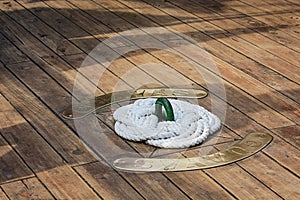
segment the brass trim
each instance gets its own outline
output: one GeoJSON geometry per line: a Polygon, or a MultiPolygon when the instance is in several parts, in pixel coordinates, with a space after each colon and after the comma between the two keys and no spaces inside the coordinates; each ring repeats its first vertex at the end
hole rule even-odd
{"type": "Polygon", "coordinates": [[[194,170],[205,169],[230,164],[241,160],[251,156],[261,150],[265,147],[271,142],[273,138],[270,134],[261,132],[256,132],[254,133],[250,133],[241,140],[228,148],[212,154],[200,157],[196,157],[177,159],[168,159],[146,158],[132,158],[126,157],[117,159],[113,162],[113,166],[117,169],[128,171],[139,172],[157,172],[180,171],[194,170]]]}
{"type": "Polygon", "coordinates": [[[93,112],[106,106],[126,100],[133,100],[152,97],[153,98],[165,97],[168,98],[204,98],[209,94],[205,91],[200,89],[190,89],[168,88],[156,88],[148,89],[144,88],[146,89],[142,89],[123,91],[110,93],[96,97],[94,103],[89,100],[83,101],[77,104],[71,106],[62,112],[62,116],[67,119],[74,119],[81,118],[93,112]],[[76,113],[76,117],[73,116],[73,111],[77,112],[76,113]]]}

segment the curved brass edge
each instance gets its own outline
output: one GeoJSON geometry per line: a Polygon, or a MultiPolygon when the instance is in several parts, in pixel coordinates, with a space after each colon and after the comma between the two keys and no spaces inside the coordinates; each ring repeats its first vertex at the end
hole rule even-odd
{"type": "Polygon", "coordinates": [[[127,157],[118,159],[113,162],[113,165],[116,169],[121,170],[136,172],[158,172],[179,171],[196,170],[222,166],[236,162],[251,156],[261,150],[265,147],[271,142],[273,138],[270,134],[266,133],[258,132],[253,132],[255,133],[250,133],[241,140],[228,148],[212,154],[200,157],[196,157],[177,159],[168,159],[146,158],[131,158],[127,157]]]}
{"type": "Polygon", "coordinates": [[[93,112],[104,107],[109,105],[127,100],[133,100],[147,98],[151,98],[149,97],[156,98],[162,97],[171,98],[196,98],[201,99],[199,98],[204,98],[209,94],[205,90],[197,89],[190,89],[168,88],[156,88],[148,89],[144,89],[130,90],[117,92],[113,93],[110,93],[96,97],[94,103],[90,100],[83,101],[77,104],[71,106],[65,110],[61,113],[62,117],[68,119],[75,119],[84,117],[93,112]],[[73,111],[76,111],[76,117],[73,116],[73,111]]]}

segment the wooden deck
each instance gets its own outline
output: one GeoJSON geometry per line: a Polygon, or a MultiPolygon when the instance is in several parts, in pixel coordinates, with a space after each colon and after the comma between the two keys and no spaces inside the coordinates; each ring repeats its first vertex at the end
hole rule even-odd
{"type": "MultiPolygon", "coordinates": [[[[296,0],[128,0],[107,1],[103,0],[14,0],[0,0],[0,153],[1,157],[0,172],[0,199],[296,199],[300,199],[300,106],[300,2],[296,0]],[[63,119],[60,114],[72,102],[73,88],[78,70],[87,54],[102,41],[123,31],[145,27],[162,27],[182,33],[198,42],[211,56],[218,68],[226,91],[226,99],[219,99],[227,102],[226,118],[219,142],[213,146],[215,150],[224,148],[253,131],[269,132],[274,138],[273,142],[260,152],[249,158],[227,166],[195,171],[158,173],[129,173],[116,170],[107,165],[111,155],[122,154],[122,150],[137,151],[143,155],[156,156],[162,155],[168,151],[158,149],[142,144],[124,141],[113,132],[113,120],[110,112],[100,112],[96,115],[105,134],[117,148],[107,145],[107,150],[101,154],[101,160],[97,160],[82,143],[72,120],[63,119]]],[[[170,69],[186,77],[191,84],[206,86],[201,77],[195,76],[182,58],[162,50],[149,50],[145,49],[129,53],[115,61],[99,82],[97,94],[112,92],[117,82],[125,89],[135,88],[142,85],[144,81],[155,81],[168,85],[174,83],[174,76],[167,77],[150,68],[140,70],[145,63],[163,64],[167,74],[170,69]],[[139,69],[142,78],[119,81],[126,72],[134,68],[139,69]]],[[[182,156],[195,156],[198,151],[197,147],[180,154],[182,156]]],[[[209,108],[211,95],[200,103],[209,108]]]]}

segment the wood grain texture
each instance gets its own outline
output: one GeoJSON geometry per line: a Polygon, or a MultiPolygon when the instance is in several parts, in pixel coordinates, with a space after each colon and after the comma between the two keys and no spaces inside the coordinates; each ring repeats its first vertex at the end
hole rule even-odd
{"type": "Polygon", "coordinates": [[[51,143],[64,157],[69,163],[77,163],[93,161],[94,159],[93,157],[74,134],[63,122],[42,103],[38,99],[34,94],[33,94],[2,66],[0,66],[2,72],[0,76],[1,76],[2,84],[0,85],[0,89],[3,95],[10,99],[19,112],[23,114],[26,119],[46,138],[47,138],[48,142],[52,141],[51,143]],[[68,133],[68,137],[64,136],[68,133]]]}
{"type": "Polygon", "coordinates": [[[37,178],[31,178],[29,179],[25,179],[21,181],[12,182],[12,183],[5,184],[1,186],[10,199],[18,199],[22,200],[31,199],[54,199],[54,198],[40,182],[37,178]]]}
{"type": "Polygon", "coordinates": [[[272,8],[269,7],[268,4],[260,2],[252,2],[250,7],[249,5],[250,1],[241,1],[246,4],[244,4],[245,9],[244,10],[249,16],[253,16],[253,18],[257,19],[265,23],[267,23],[271,25],[276,28],[281,28],[288,34],[296,38],[299,38],[299,31],[297,27],[298,26],[293,26],[297,20],[297,19],[294,14],[292,19],[290,16],[290,11],[295,9],[297,7],[293,7],[293,9],[287,9],[289,10],[282,9],[278,11],[280,12],[276,15],[272,9],[278,10],[277,9],[279,8],[276,6],[272,6],[272,8]],[[268,12],[268,15],[264,14],[268,12]]]}
{"type": "MultiPolygon", "coordinates": [[[[290,117],[295,121],[298,122],[299,116],[298,104],[290,100],[283,95],[275,91],[256,81],[252,78],[238,70],[234,68],[220,60],[217,60],[217,65],[222,75],[225,79],[230,80],[233,84],[250,93],[255,95],[255,96],[269,105],[274,108],[278,108],[278,110],[282,113],[286,112],[286,115],[290,117]],[[272,95],[265,94],[266,98],[258,91],[260,87],[264,92],[269,91],[272,95]],[[278,103],[283,101],[288,102],[288,104],[284,103],[278,103]],[[293,111],[290,110],[291,106],[294,107],[293,111]],[[240,81],[239,78],[243,79],[243,81],[240,81]],[[250,80],[247,84],[246,80],[250,80]],[[281,106],[286,108],[280,108],[281,106]],[[276,92],[276,98],[275,94],[276,92]]],[[[201,43],[201,39],[197,39],[195,40],[211,50],[211,47],[218,46],[218,52],[222,48],[227,48],[222,51],[228,53],[229,49],[223,45],[214,41],[216,40],[210,40],[205,46],[205,43],[201,43]]],[[[159,10],[155,9],[146,6],[139,6],[137,10],[141,13],[145,12],[145,10],[157,11],[157,14],[163,15],[163,13],[158,11],[159,10]]],[[[182,27],[177,30],[182,32],[186,29],[192,29],[187,26],[182,27]]],[[[235,53],[232,58],[239,61],[244,59],[238,59],[239,54],[235,53]]],[[[159,19],[155,19],[155,22],[159,23],[163,26],[163,21],[161,24],[159,19]]],[[[182,15],[188,19],[189,15],[185,16],[183,13],[182,15]]],[[[135,7],[135,5],[128,4],[130,6],[135,7]]],[[[251,52],[248,52],[248,55],[252,55],[251,52]]],[[[293,69],[290,69],[290,72],[293,73],[293,69]]],[[[171,66],[174,67],[174,65],[172,62],[171,66]]],[[[295,90],[299,88],[295,86],[295,90]]],[[[296,98],[300,97],[296,94],[296,98]]],[[[225,37],[230,39],[230,36],[225,37]]],[[[159,54],[157,51],[155,55],[159,54]]],[[[173,61],[175,59],[169,59],[173,61]]],[[[159,8],[161,9],[161,5],[159,8]]]]}
{"type": "Polygon", "coordinates": [[[276,129],[272,130],[285,140],[292,144],[299,149],[300,149],[300,129],[299,125],[294,125],[296,126],[291,126],[283,127],[276,129]]]}
{"type": "Polygon", "coordinates": [[[2,189],[1,187],[0,194],[0,199],[7,200],[8,200],[8,196],[6,195],[2,189]]]}
{"type": "MultiPolygon", "coordinates": [[[[36,131],[7,101],[6,104],[6,111],[5,113],[6,121],[9,126],[2,130],[2,134],[9,143],[14,144],[16,150],[22,157],[25,162],[46,186],[53,194],[57,198],[97,198],[97,196],[71,168],[69,165],[68,167],[60,156],[36,131]],[[75,189],[79,186],[80,190],[75,189]],[[72,184],[76,181],[76,185],[72,184]],[[75,195],[74,191],[77,191],[75,195]]],[[[3,91],[2,86],[0,90],[3,91]]]]}
{"type": "MultiPolygon", "coordinates": [[[[294,50],[295,51],[299,52],[299,40],[297,40],[297,37],[291,36],[294,34],[289,34],[290,31],[288,26],[284,27],[284,26],[280,27],[280,24],[275,25],[274,22],[278,21],[277,17],[273,15],[274,11],[272,13],[266,14],[267,13],[261,11],[260,8],[255,8],[244,3],[240,1],[231,1],[225,4],[229,6],[230,6],[232,11],[236,13],[238,13],[246,15],[245,17],[241,18],[237,18],[233,19],[235,22],[242,23],[246,26],[255,31],[257,28],[257,32],[289,48],[294,50]],[[256,23],[254,22],[260,22],[262,26],[256,28],[256,27],[252,25],[256,23]],[[273,18],[273,24],[263,19],[272,19],[273,18]],[[247,21],[248,20],[248,23],[244,23],[247,21]],[[264,30],[262,31],[259,30],[264,30]]],[[[282,10],[281,13],[285,13],[288,11],[282,10]]],[[[282,24],[283,20],[281,20],[282,24]]]]}
{"type": "Polygon", "coordinates": [[[286,199],[298,199],[300,195],[299,191],[295,188],[299,185],[300,181],[299,177],[297,177],[285,170],[279,165],[271,160],[265,157],[261,156],[261,154],[257,154],[252,157],[246,160],[240,162],[240,165],[255,176],[258,179],[268,186],[278,194],[282,197],[286,199]]]}
{"type": "MultiPolygon", "coordinates": [[[[146,21],[147,21],[154,26],[157,26],[152,22],[151,22],[144,17],[143,16],[139,16],[131,19],[129,15],[124,15],[124,18],[128,20],[132,23],[132,22],[136,24],[136,26],[140,26],[146,21]]],[[[295,111],[296,113],[291,112],[287,112],[289,116],[292,115],[294,120],[298,120],[299,118],[298,119],[297,109],[295,109],[295,111]]],[[[268,114],[258,113],[252,112],[252,116],[255,117],[256,114],[256,117],[260,117],[260,121],[261,119],[262,121],[261,116],[268,116],[268,114]]],[[[251,108],[248,106],[252,104],[249,102],[247,103],[248,107],[245,109],[257,110],[258,103],[255,104],[253,108],[251,108]]],[[[114,3],[114,6],[112,10],[113,11],[114,11],[113,9],[117,9],[119,6],[121,10],[124,6],[120,4],[116,3],[114,3]]],[[[285,124],[285,126],[287,122],[281,121],[282,122],[277,122],[275,126],[277,126],[280,124],[285,124]]],[[[271,125],[270,123],[267,125],[265,126],[272,127],[272,123],[270,119],[271,125]]],[[[280,119],[280,118],[277,113],[275,119],[280,119]]],[[[227,68],[225,72],[229,73],[228,69],[227,68]]],[[[265,109],[262,109],[261,112],[265,112],[265,109]]],[[[106,4],[102,2],[100,2],[104,4],[100,4],[103,6],[106,4]]],[[[238,98],[233,98],[233,100],[236,100],[238,98]]],[[[283,106],[286,104],[278,104],[283,106]]],[[[239,98],[241,98],[247,95],[244,95],[239,98]]],[[[181,26],[181,28],[179,31],[183,28],[181,26]]],[[[104,19],[100,19],[98,20],[102,20],[104,19]]],[[[230,91],[227,87],[226,89],[227,89],[230,91]]],[[[240,102],[236,102],[234,103],[238,103],[240,102]]],[[[293,102],[290,103],[294,104],[293,102]]],[[[126,23],[126,21],[123,22],[126,23]]],[[[172,63],[173,65],[171,66],[175,65],[172,63]]],[[[172,60],[174,59],[169,59],[172,60]]],[[[280,100],[282,99],[277,99],[280,100]]],[[[130,24],[129,26],[131,26],[130,24]]],[[[220,66],[222,66],[221,64],[220,66]]],[[[236,91],[235,93],[237,93],[236,91]]],[[[267,97],[266,99],[268,99],[267,97]]],[[[244,106],[244,103],[243,104],[244,106]]],[[[266,121],[266,118],[265,119],[266,121]]]]}
{"type": "Polygon", "coordinates": [[[261,183],[254,177],[249,175],[245,170],[234,164],[232,165],[225,166],[223,167],[206,170],[207,173],[217,179],[219,182],[221,184],[234,194],[238,199],[281,199],[278,195],[273,192],[267,187],[261,183]]]}
{"type": "MultiPolygon", "coordinates": [[[[10,181],[14,181],[20,179],[28,177],[33,176],[33,173],[31,171],[11,147],[3,138],[1,135],[0,140],[0,153],[1,157],[0,158],[1,162],[0,171],[0,184],[10,181]]],[[[5,128],[5,124],[1,123],[0,131],[2,132],[5,128]]],[[[2,97],[0,97],[1,107],[5,105],[5,101],[3,101],[2,97]]],[[[0,115],[1,121],[4,121],[5,121],[5,116],[1,113],[0,115]]]]}
{"type": "MultiPolygon", "coordinates": [[[[267,198],[268,195],[270,199],[271,198],[280,198],[280,196],[275,197],[278,193],[278,189],[277,191],[269,191],[273,183],[265,183],[261,184],[257,178],[249,171],[245,167],[247,164],[241,167],[239,163],[244,161],[241,161],[236,164],[229,165],[224,167],[226,170],[224,171],[223,167],[212,169],[204,170],[213,177],[236,196],[242,199],[245,195],[249,198],[255,198],[258,196],[262,195],[261,199],[262,198],[267,198]],[[241,181],[234,179],[239,179],[242,177],[234,175],[238,170],[240,175],[244,176],[243,179],[247,179],[247,181],[245,184],[250,184],[242,190],[236,187],[244,187],[240,184],[234,184],[230,183],[231,181],[240,183],[241,181]],[[228,177],[232,177],[229,182],[228,177]],[[266,191],[261,193],[260,191],[266,191]],[[251,193],[252,195],[246,194],[251,193]],[[266,197],[262,196],[266,195],[266,197]]],[[[286,168],[280,167],[281,173],[285,173],[292,176],[299,176],[299,150],[288,144],[283,140],[275,135],[273,135],[274,139],[272,143],[263,150],[268,156],[262,154],[261,157],[269,163],[276,166],[280,165],[286,168]],[[275,159],[275,163],[272,159],[275,159]],[[294,173],[290,173],[291,170],[294,173]]],[[[232,129],[242,137],[245,136],[248,132],[263,131],[268,131],[263,127],[258,124],[254,121],[247,117],[242,113],[231,107],[227,108],[227,114],[225,124],[227,128],[223,128],[223,130],[232,134],[232,129]]],[[[197,156],[202,151],[194,150],[190,150],[192,151],[187,151],[185,155],[189,157],[197,156]]],[[[214,145],[218,150],[227,148],[233,142],[216,145],[214,145]]],[[[258,165],[255,171],[258,172],[263,173],[258,165]]],[[[206,106],[206,102],[205,101],[203,105],[206,106]]],[[[249,168],[253,168],[252,164],[249,168]]],[[[251,157],[247,159],[253,159],[251,157]]]]}
{"type": "MultiPolygon", "coordinates": [[[[79,0],[43,1],[21,0],[6,0],[0,2],[0,157],[2,163],[0,169],[0,199],[7,199],[272,199],[300,199],[298,189],[300,172],[299,139],[300,100],[299,73],[299,3],[295,0],[262,1],[242,0],[223,1],[209,0],[179,0],[173,1],[149,0],[83,1],[79,0]],[[85,97],[85,92],[74,94],[73,89],[79,74],[84,83],[80,86],[96,91],[94,95],[100,95],[117,90],[156,86],[184,85],[207,88],[208,77],[219,77],[226,90],[226,98],[221,99],[217,96],[220,89],[215,85],[208,97],[196,103],[210,110],[213,106],[226,106],[226,115],[223,129],[216,144],[210,137],[203,145],[186,150],[160,149],[143,144],[123,140],[114,133],[114,121],[111,113],[120,106],[129,103],[125,102],[98,111],[88,116],[82,124],[89,133],[86,138],[75,125],[78,121],[66,120],[60,117],[60,112],[71,103],[72,97],[80,99],[85,97]],[[113,169],[109,164],[116,157],[128,154],[149,157],[187,157],[200,155],[204,149],[214,152],[226,148],[235,141],[254,131],[270,132],[274,138],[273,142],[256,155],[233,164],[212,169],[175,173],[129,173],[113,169]],[[156,49],[142,49],[127,53],[114,61],[105,72],[102,63],[95,63],[95,68],[81,71],[83,62],[94,47],[112,36],[120,36],[123,31],[147,27],[163,27],[169,30],[174,30],[191,38],[207,51],[207,56],[213,60],[219,72],[211,71],[206,57],[202,57],[201,76],[191,64],[190,57],[179,56],[169,51],[156,49]],[[98,160],[91,154],[83,143],[89,138],[91,143],[100,150],[98,160]],[[95,82],[95,77],[98,71],[104,71],[99,80],[95,82]],[[92,119],[96,119],[94,124],[88,124],[92,119]]],[[[126,48],[133,45],[133,38],[126,40],[119,38],[113,42],[123,48],[115,49],[107,44],[102,47],[107,52],[113,51],[109,56],[120,56],[126,48]]],[[[178,35],[164,35],[159,32],[145,31],[144,33],[177,46],[181,44],[178,35]]],[[[221,116],[225,113],[217,108],[216,114],[221,116]]],[[[187,54],[194,53],[187,49],[187,54]]],[[[97,60],[98,56],[92,58],[97,60]]]]}
{"type": "Polygon", "coordinates": [[[16,63],[21,62],[29,60],[28,59],[20,50],[13,46],[12,46],[10,42],[4,35],[0,34],[0,43],[1,47],[0,52],[0,58],[1,62],[5,63],[6,64],[16,63]],[[12,54],[16,56],[8,56],[12,54]]]}
{"type": "Polygon", "coordinates": [[[107,199],[144,199],[141,195],[119,175],[109,166],[105,163],[101,162],[97,162],[91,164],[75,167],[75,170],[88,181],[91,186],[100,194],[102,198],[107,199]]]}
{"type": "MultiPolygon", "coordinates": [[[[17,21],[23,28],[16,32],[18,36],[20,31],[25,32],[22,34],[27,34],[26,31],[34,36],[36,41],[40,41],[44,43],[54,52],[60,55],[66,55],[80,53],[80,50],[67,40],[65,39],[54,30],[50,27],[44,26],[44,22],[39,19],[33,15],[21,5],[17,2],[11,1],[5,5],[5,2],[0,3],[0,8],[10,17],[17,21]]],[[[45,51],[35,51],[40,56],[44,56],[45,51]]],[[[21,41],[27,41],[23,36],[21,41]]],[[[30,35],[29,38],[33,38],[30,35]]],[[[36,45],[33,42],[32,45],[36,45]]],[[[35,47],[34,50],[38,50],[35,47]]]]}

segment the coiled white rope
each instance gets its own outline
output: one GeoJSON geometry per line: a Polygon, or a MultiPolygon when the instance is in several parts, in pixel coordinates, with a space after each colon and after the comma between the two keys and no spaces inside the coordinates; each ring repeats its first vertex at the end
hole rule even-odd
{"type": "Polygon", "coordinates": [[[116,121],[115,126],[115,130],[118,135],[126,139],[134,141],[144,141],[148,144],[158,147],[165,148],[185,148],[199,144],[203,142],[207,138],[209,134],[212,134],[219,130],[221,123],[219,118],[202,107],[198,105],[193,104],[183,101],[173,99],[169,100],[173,108],[175,121],[163,121],[159,122],[158,118],[155,114],[155,105],[156,99],[149,98],[135,101],[133,104],[127,105],[119,108],[114,112],[113,116],[116,121]]]}

